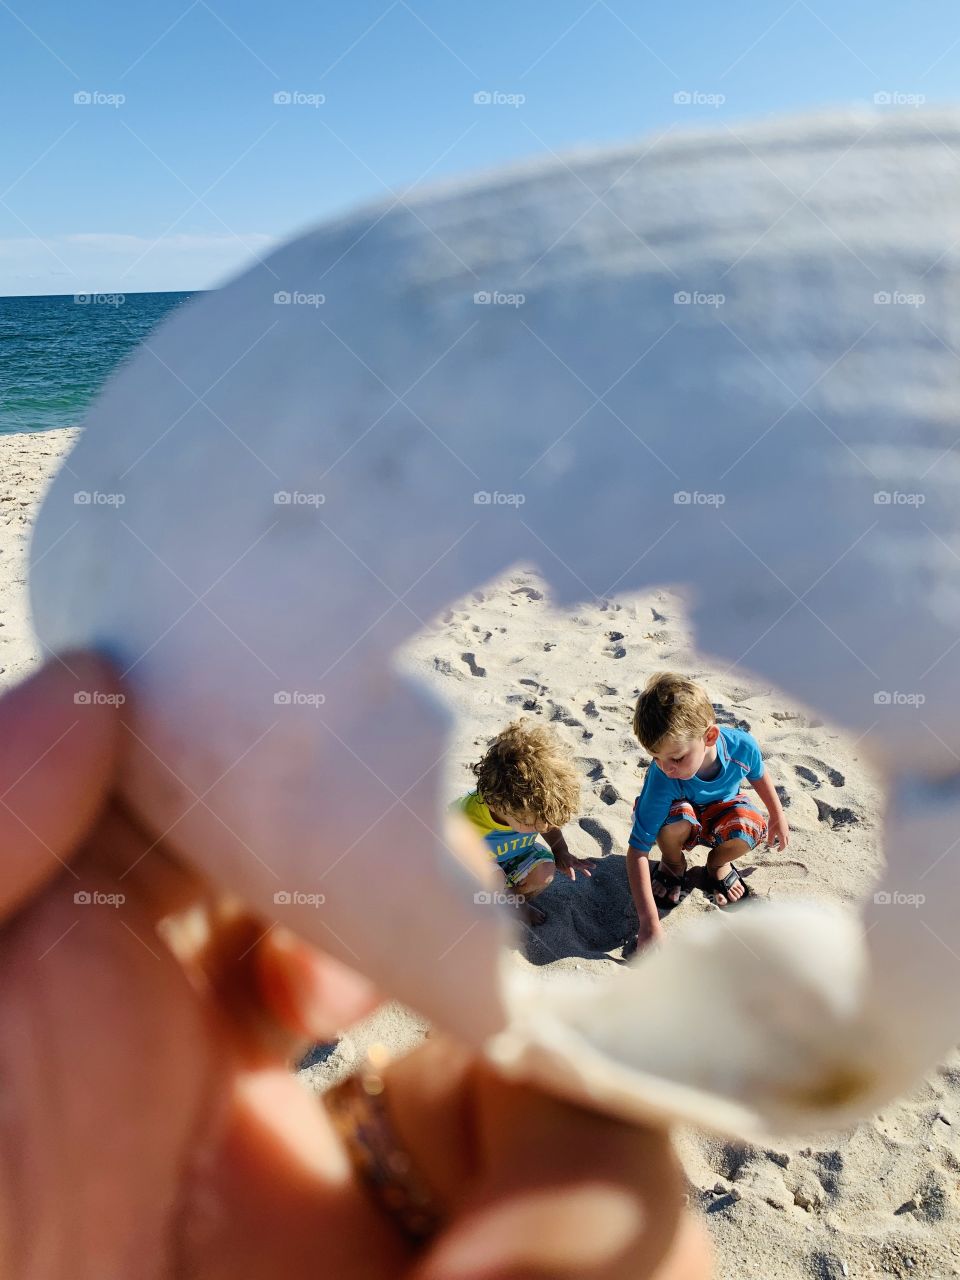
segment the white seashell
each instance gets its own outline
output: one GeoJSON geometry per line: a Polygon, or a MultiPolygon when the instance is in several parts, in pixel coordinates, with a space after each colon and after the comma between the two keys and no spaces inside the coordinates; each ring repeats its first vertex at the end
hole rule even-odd
{"type": "Polygon", "coordinates": [[[946,850],[960,828],[960,789],[928,782],[960,748],[956,693],[960,664],[956,432],[957,248],[959,117],[949,112],[904,117],[855,114],[699,134],[535,165],[363,211],[302,236],[226,287],[183,306],[111,381],[44,505],[34,535],[31,580],[36,629],[48,649],[93,644],[114,656],[135,694],[122,789],[149,827],[264,914],[278,917],[520,1075],[628,1118],[688,1120],[736,1135],[843,1125],[906,1087],[955,1040],[960,1016],[943,951],[955,936],[958,871],[946,850]],[[604,985],[528,987],[498,963],[505,925],[446,847],[436,765],[445,749],[446,714],[394,671],[394,650],[448,603],[518,560],[538,562],[561,602],[673,581],[690,588],[701,649],[757,671],[862,736],[894,784],[888,879],[893,893],[926,895],[922,910],[874,903],[866,919],[790,903],[703,920],[604,985]],[[123,504],[75,501],[75,493],[122,494],[123,504]],[[923,712],[891,691],[923,687],[923,712]]]}

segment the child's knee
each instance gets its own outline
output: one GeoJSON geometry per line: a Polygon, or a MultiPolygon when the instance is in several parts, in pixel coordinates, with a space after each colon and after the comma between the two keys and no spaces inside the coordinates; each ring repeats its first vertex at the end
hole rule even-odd
{"type": "Polygon", "coordinates": [[[554,864],[544,862],[536,865],[520,883],[517,887],[525,896],[530,897],[540,893],[552,883],[555,877],[556,869],[554,864]]]}
{"type": "Polygon", "coordinates": [[[658,848],[662,851],[666,850],[672,852],[681,848],[690,837],[693,830],[693,824],[684,819],[677,819],[662,826],[658,832],[656,841],[658,848]]]}

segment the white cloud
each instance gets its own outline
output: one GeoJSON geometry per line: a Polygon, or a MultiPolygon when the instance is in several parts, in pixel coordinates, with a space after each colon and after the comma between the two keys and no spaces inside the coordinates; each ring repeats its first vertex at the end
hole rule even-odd
{"type": "Polygon", "coordinates": [[[264,257],[279,240],[269,234],[258,232],[204,234],[172,233],[159,238],[115,232],[72,232],[48,237],[32,236],[0,237],[0,294],[59,294],[77,292],[125,292],[202,289],[214,286],[264,257]]]}

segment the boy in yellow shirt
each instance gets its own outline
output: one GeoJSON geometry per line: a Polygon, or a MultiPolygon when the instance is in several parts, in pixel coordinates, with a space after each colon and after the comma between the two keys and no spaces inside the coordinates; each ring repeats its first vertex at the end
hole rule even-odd
{"type": "Polygon", "coordinates": [[[477,789],[457,801],[453,807],[463,813],[483,839],[504,874],[508,887],[516,891],[525,922],[538,926],[547,918],[544,912],[530,902],[552,882],[558,869],[573,881],[578,870],[588,877],[597,860],[576,858],[570,853],[560,828],[573,817],[579,805],[580,783],[573,763],[549,728],[523,718],[508,725],[491,743],[482,759],[471,767],[477,781],[477,789]],[[542,836],[547,846],[537,840],[542,836]]]}

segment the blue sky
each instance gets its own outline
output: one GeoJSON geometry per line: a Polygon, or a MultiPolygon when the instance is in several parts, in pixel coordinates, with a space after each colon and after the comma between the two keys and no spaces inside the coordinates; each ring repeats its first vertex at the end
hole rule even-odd
{"type": "Polygon", "coordinates": [[[622,0],[360,0],[339,4],[242,0],[158,0],[150,5],[0,0],[0,45],[6,54],[0,96],[6,126],[0,181],[0,295],[202,288],[217,284],[294,231],[352,205],[427,181],[582,144],[616,142],[667,127],[730,123],[799,109],[873,102],[876,93],[920,96],[929,106],[955,101],[960,63],[960,9],[944,0],[885,5],[863,0],[828,7],[823,0],[738,0],[736,6],[693,0],[667,7],[622,0]],[[473,101],[477,92],[504,96],[487,104],[473,101]],[[683,92],[701,96],[690,104],[674,101],[683,92]]]}

